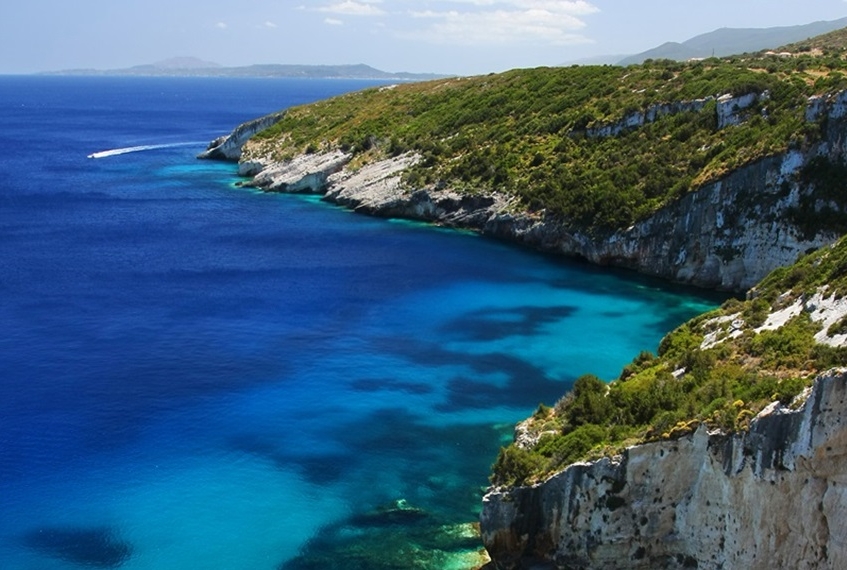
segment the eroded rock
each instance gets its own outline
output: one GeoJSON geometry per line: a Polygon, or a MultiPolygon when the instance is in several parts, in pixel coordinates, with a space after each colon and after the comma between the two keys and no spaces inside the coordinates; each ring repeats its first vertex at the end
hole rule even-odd
{"type": "Polygon", "coordinates": [[[804,404],[795,410],[775,403],[752,420],[750,430],[733,436],[707,432],[705,427],[677,440],[652,443],[631,447],[620,457],[576,464],[536,486],[492,490],[485,496],[481,522],[482,537],[497,570],[528,568],[538,559],[560,569],[611,570],[680,568],[765,570],[773,568],[814,569],[847,567],[847,545],[841,527],[847,507],[847,370],[834,370],[818,377],[804,404]]]}

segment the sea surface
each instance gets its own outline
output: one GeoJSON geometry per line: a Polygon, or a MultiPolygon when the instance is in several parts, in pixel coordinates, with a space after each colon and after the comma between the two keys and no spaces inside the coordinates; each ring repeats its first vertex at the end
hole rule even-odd
{"type": "Polygon", "coordinates": [[[553,404],[580,374],[590,372],[611,380],[640,350],[654,350],[665,332],[721,301],[705,293],[535,253],[470,234],[414,223],[364,217],[304,196],[265,194],[238,188],[235,165],[195,160],[208,142],[243,121],[296,104],[366,87],[374,83],[338,80],[18,77],[0,77],[0,517],[0,568],[8,570],[98,568],[152,569],[463,568],[481,547],[465,524],[476,520],[490,468],[500,446],[509,443],[514,423],[530,415],[540,402],[553,404]]]}

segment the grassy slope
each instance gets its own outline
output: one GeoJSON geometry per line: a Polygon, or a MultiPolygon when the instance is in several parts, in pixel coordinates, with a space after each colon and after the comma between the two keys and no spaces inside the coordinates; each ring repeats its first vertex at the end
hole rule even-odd
{"type": "Polygon", "coordinates": [[[778,49],[777,52],[781,52],[785,51],[793,53],[810,53],[815,49],[822,55],[841,57],[847,50],[847,28],[843,28],[810,39],[788,45],[778,49]]]}
{"type": "Polygon", "coordinates": [[[660,61],[632,67],[592,66],[519,70],[494,75],[452,79],[371,89],[290,110],[282,122],[261,134],[246,150],[247,156],[285,157],[337,147],[356,153],[355,164],[409,151],[420,153],[425,159],[406,175],[406,183],[417,188],[438,184],[466,192],[504,192],[519,198],[525,209],[554,212],[570,223],[585,228],[613,229],[625,227],[671,200],[742,165],[805,143],[820,135],[820,125],[803,124],[806,97],[847,88],[840,58],[805,55],[794,58],[759,56],[688,63],[660,61]],[[770,98],[746,110],[744,124],[718,130],[714,102],[699,112],[680,113],[610,138],[586,138],[586,129],[612,123],[655,104],[768,91],[770,98]]]}

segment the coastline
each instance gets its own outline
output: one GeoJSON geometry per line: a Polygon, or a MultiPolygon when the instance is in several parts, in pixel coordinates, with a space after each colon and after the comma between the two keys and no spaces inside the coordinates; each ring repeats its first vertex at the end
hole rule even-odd
{"type": "MultiPolygon", "coordinates": [[[[587,230],[573,227],[544,211],[530,212],[506,195],[478,193],[463,194],[446,187],[411,188],[403,182],[403,173],[422,158],[412,152],[353,167],[353,155],[340,150],[303,154],[281,163],[266,157],[260,142],[251,148],[250,136],[244,137],[236,159],[244,185],[268,192],[309,193],[355,212],[381,217],[416,220],[475,232],[553,254],[581,258],[599,266],[621,267],[671,282],[737,293],[747,290],[777,268],[793,264],[804,252],[836,242],[837,234],[821,231],[809,236],[791,222],[788,212],[814,191],[813,185],[804,186],[800,171],[818,155],[840,158],[844,148],[842,130],[834,120],[828,138],[803,151],[793,150],[748,164],[659,208],[657,212],[623,230],[587,230]]],[[[591,464],[575,464],[539,486],[489,490],[483,502],[482,537],[496,569],[520,569],[539,561],[561,567],[591,568],[598,560],[607,568],[641,568],[660,559],[669,567],[695,567],[702,552],[715,552],[711,559],[744,560],[754,568],[761,561],[744,558],[772,534],[781,534],[780,513],[798,508],[787,500],[774,508],[766,535],[744,534],[744,546],[732,550],[721,541],[720,519],[729,518],[754,520],[756,497],[774,484],[774,475],[761,473],[774,465],[782,485],[803,485],[801,479],[786,484],[780,459],[753,463],[753,476],[747,477],[747,461],[740,459],[738,450],[755,455],[787,443],[771,441],[774,422],[761,415],[761,430],[750,439],[733,443],[732,457],[715,455],[725,441],[702,430],[687,439],[670,441],[659,452],[672,458],[691,439],[685,457],[695,475],[703,471],[699,465],[710,462],[716,477],[701,490],[696,475],[676,484],[677,496],[685,498],[693,488],[701,493],[688,518],[696,524],[666,520],[650,506],[630,512],[620,506],[640,505],[646,494],[636,481],[628,481],[627,463],[607,458],[591,464]],[[640,539],[661,542],[664,536],[689,533],[704,516],[715,522],[712,544],[700,544],[692,538],[681,539],[665,551],[640,539]],[[621,525],[607,525],[608,511],[653,525],[655,532],[643,534],[643,522],[624,532],[621,525]],[[567,501],[579,495],[597,508],[579,507],[571,514],[567,501]],[[606,537],[595,545],[590,539],[575,546],[574,538],[589,532],[606,537]],[[568,538],[560,531],[561,515],[573,518],[568,538]],[[635,490],[618,504],[617,489],[622,483],[635,490]],[[734,494],[739,500],[716,500],[722,497],[734,494]],[[742,502],[742,513],[733,505],[742,502]],[[724,469],[731,462],[733,473],[724,469]]],[[[827,554],[829,535],[816,531],[816,550],[804,558],[827,561],[841,558],[842,551],[834,548],[827,554]]],[[[835,499],[831,510],[803,513],[813,526],[840,510],[843,499],[835,499]]],[[[666,480],[659,460],[644,462],[641,478],[666,480]]],[[[798,546],[793,542],[778,552],[781,560],[797,560],[798,546]]],[[[648,456],[656,450],[648,444],[627,449],[627,456],[648,456]]],[[[798,452],[802,457],[820,455],[819,446],[798,452]]],[[[680,501],[670,500],[662,509],[673,513],[680,501]]],[[[741,522],[739,529],[753,526],[753,522],[741,522]]],[[[699,561],[699,567],[722,568],[699,561]]],[[[784,435],[785,429],[776,429],[775,438],[784,435]]]]}
{"type": "Polygon", "coordinates": [[[588,230],[573,226],[543,210],[530,212],[510,197],[499,194],[464,194],[442,187],[412,189],[402,182],[403,171],[421,158],[416,155],[406,154],[367,164],[355,170],[349,167],[352,156],[339,150],[302,155],[281,163],[242,152],[252,135],[268,125],[265,117],[238,127],[230,137],[217,138],[200,157],[238,162],[244,186],[270,192],[307,193],[321,195],[322,199],[359,213],[388,218],[402,218],[473,231],[535,250],[586,261],[597,266],[618,267],[679,284],[737,294],[747,291],[775,268],[791,264],[805,252],[835,242],[837,234],[824,232],[807,237],[790,224],[753,223],[730,225],[726,221],[750,218],[754,209],[764,219],[786,218],[785,213],[800,200],[801,188],[786,200],[782,187],[790,182],[804,161],[794,153],[763,159],[660,208],[655,214],[623,230],[588,230]]]}

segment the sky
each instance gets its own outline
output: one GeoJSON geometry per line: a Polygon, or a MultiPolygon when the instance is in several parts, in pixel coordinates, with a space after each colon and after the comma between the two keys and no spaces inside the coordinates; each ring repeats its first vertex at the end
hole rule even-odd
{"type": "Polygon", "coordinates": [[[78,68],[111,69],[151,63],[175,57],[195,57],[232,67],[261,63],[330,65],[363,63],[384,71],[475,75],[522,67],[557,65],[602,55],[638,53],[668,41],[681,41],[722,27],[749,28],[795,25],[847,17],[847,0],[340,0],[294,1],[280,0],[8,0],[0,8],[0,74],[20,74],[78,68]]]}

